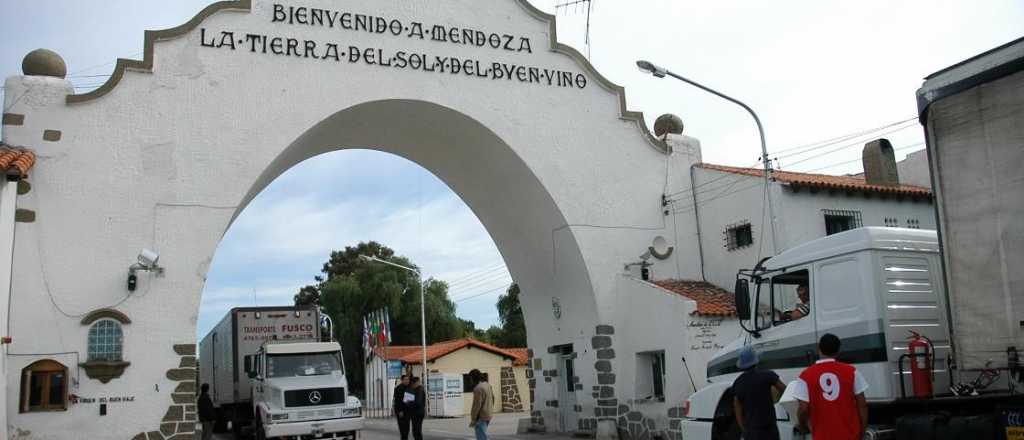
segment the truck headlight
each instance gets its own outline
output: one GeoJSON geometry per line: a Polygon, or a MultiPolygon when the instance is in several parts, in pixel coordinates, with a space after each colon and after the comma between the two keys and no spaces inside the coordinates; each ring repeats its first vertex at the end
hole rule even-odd
{"type": "Polygon", "coordinates": [[[271,414],[271,420],[272,422],[288,420],[289,418],[289,413],[285,412],[283,413],[279,413],[271,414]]]}
{"type": "Polygon", "coordinates": [[[358,407],[354,408],[347,408],[343,409],[342,413],[342,417],[357,417],[361,416],[361,412],[362,408],[361,407],[358,407]]]}

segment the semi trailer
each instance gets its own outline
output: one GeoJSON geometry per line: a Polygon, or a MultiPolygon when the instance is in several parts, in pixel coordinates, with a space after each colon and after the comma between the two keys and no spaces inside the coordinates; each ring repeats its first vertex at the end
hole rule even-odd
{"type": "MultiPolygon", "coordinates": [[[[684,402],[683,438],[691,439],[737,439],[740,435],[733,411],[731,385],[739,373],[735,362],[740,347],[753,346],[761,355],[761,366],[775,370],[787,383],[818,358],[815,343],[823,333],[834,333],[842,339],[841,360],[855,365],[868,382],[869,438],[974,438],[979,440],[1024,438],[1024,279],[1024,161],[1024,39],[1019,39],[928,76],[918,95],[920,121],[924,127],[937,214],[938,231],[890,228],[861,228],[812,241],[769,258],[736,276],[736,305],[746,334],[717,353],[708,364],[708,384],[684,402]],[[809,286],[811,314],[798,320],[785,315],[797,302],[796,287],[809,286]]],[[[785,394],[776,410],[781,437],[799,438],[794,402],[785,394]]]]}
{"type": "Polygon", "coordinates": [[[237,439],[253,434],[257,438],[356,438],[363,425],[361,401],[349,393],[340,344],[321,340],[321,321],[318,309],[312,306],[250,307],[231,309],[200,343],[199,381],[210,386],[209,394],[218,416],[214,431],[226,431],[229,425],[237,439]]]}

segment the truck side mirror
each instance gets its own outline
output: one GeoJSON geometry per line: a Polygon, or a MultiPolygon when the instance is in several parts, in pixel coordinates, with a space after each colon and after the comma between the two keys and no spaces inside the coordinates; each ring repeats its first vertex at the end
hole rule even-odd
{"type": "Polygon", "coordinates": [[[251,378],[255,377],[256,370],[253,365],[254,355],[246,355],[244,358],[244,370],[248,375],[251,378]]]}
{"type": "Polygon", "coordinates": [[[735,294],[735,303],[738,317],[742,320],[750,320],[750,303],[749,284],[746,279],[737,279],[734,290],[735,294]]]}

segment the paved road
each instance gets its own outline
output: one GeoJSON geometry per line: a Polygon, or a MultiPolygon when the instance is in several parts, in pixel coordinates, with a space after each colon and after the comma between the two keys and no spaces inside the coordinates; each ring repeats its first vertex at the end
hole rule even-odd
{"type": "MultiPolygon", "coordinates": [[[[489,438],[496,440],[566,440],[570,438],[568,435],[540,434],[516,435],[517,420],[529,416],[525,413],[513,414],[503,413],[496,415],[489,430],[489,438]]],[[[468,426],[468,421],[465,417],[454,419],[427,419],[424,423],[424,440],[475,440],[472,430],[468,426]]],[[[399,436],[397,426],[393,419],[367,419],[365,428],[359,440],[397,440],[399,436]]],[[[233,440],[229,434],[220,434],[213,437],[218,440],[233,440]]]]}

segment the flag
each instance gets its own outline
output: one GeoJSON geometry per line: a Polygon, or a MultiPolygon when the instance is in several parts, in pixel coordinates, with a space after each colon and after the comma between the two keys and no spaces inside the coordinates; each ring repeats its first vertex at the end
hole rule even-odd
{"type": "Polygon", "coordinates": [[[386,333],[386,340],[389,345],[392,341],[392,333],[390,325],[389,312],[388,308],[386,306],[385,309],[385,317],[386,325],[385,323],[386,333]]]}
{"type": "Polygon", "coordinates": [[[384,308],[377,311],[377,318],[380,323],[380,333],[377,334],[377,343],[383,346],[383,345],[387,344],[387,320],[384,312],[384,308]]]}
{"type": "Polygon", "coordinates": [[[370,344],[370,331],[369,322],[366,316],[364,316],[364,336],[363,341],[364,345],[365,361],[368,365],[372,361],[373,355],[370,344]]]}
{"type": "Polygon", "coordinates": [[[377,313],[373,312],[371,315],[371,345],[376,347],[378,335],[380,330],[380,325],[378,319],[377,313]]]}

